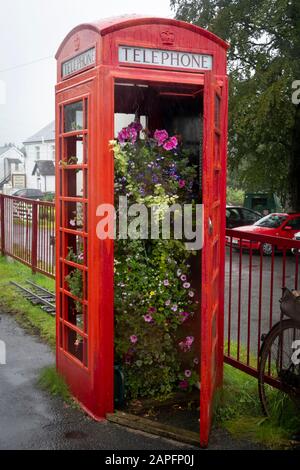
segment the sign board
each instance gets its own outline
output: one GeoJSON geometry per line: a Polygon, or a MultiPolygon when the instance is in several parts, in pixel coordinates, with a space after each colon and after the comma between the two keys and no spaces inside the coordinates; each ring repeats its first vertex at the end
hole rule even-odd
{"type": "Polygon", "coordinates": [[[212,70],[213,63],[213,59],[212,55],[209,55],[187,52],[153,49],[131,46],[119,46],[119,62],[125,64],[136,64],[154,66],[159,66],[172,68],[189,69],[199,71],[207,71],[212,70]]]}
{"type": "Polygon", "coordinates": [[[96,48],[94,47],[78,55],[67,61],[62,64],[62,77],[64,78],[75,73],[77,73],[86,68],[90,66],[95,65],[96,61],[96,48]]]}
{"type": "Polygon", "coordinates": [[[13,188],[20,189],[25,189],[26,187],[26,175],[24,174],[13,174],[12,177],[12,184],[13,188]]]}

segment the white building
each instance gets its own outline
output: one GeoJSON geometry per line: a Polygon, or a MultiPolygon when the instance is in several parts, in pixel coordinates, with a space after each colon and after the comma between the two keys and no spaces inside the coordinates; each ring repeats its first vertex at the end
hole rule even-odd
{"type": "Polygon", "coordinates": [[[26,182],[24,167],[24,154],[14,146],[6,146],[4,147],[0,147],[0,192],[11,193],[15,190],[25,188],[26,182]]]}
{"type": "Polygon", "coordinates": [[[25,150],[25,167],[27,188],[34,189],[39,189],[44,192],[55,192],[55,122],[54,121],[24,142],[25,150]]]}

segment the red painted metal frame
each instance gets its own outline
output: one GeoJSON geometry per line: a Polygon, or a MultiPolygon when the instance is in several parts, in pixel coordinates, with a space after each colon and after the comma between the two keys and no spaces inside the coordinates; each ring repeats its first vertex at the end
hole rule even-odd
{"type": "MultiPolygon", "coordinates": [[[[294,240],[245,232],[236,230],[226,230],[227,247],[226,268],[226,279],[225,284],[228,295],[226,302],[226,313],[225,320],[227,333],[225,351],[225,362],[255,377],[258,377],[258,361],[262,335],[267,333],[280,318],[279,300],[281,296],[283,287],[299,290],[299,268],[300,256],[296,253],[300,248],[300,242],[294,240]],[[266,243],[272,245],[272,253],[270,257],[264,257],[261,246],[266,243]],[[290,255],[291,249],[295,250],[296,255],[290,255]]],[[[265,378],[271,385],[280,388],[280,384],[271,374],[265,378]]]]}
{"type": "Polygon", "coordinates": [[[51,278],[55,278],[55,260],[54,256],[55,248],[55,207],[54,203],[4,195],[0,195],[0,214],[1,236],[1,253],[17,260],[31,268],[34,273],[39,272],[51,278]]]}
{"type": "MultiPolygon", "coordinates": [[[[85,367],[68,352],[61,330],[66,325],[65,298],[67,294],[64,284],[63,271],[57,268],[57,334],[58,338],[57,361],[59,371],[63,374],[77,399],[90,415],[97,419],[104,419],[107,413],[113,412],[114,386],[113,382],[114,348],[114,288],[113,281],[114,245],[112,240],[99,241],[96,236],[96,211],[98,204],[114,204],[114,159],[108,143],[114,138],[114,97],[115,81],[119,79],[134,81],[159,83],[195,84],[204,89],[205,110],[204,115],[205,140],[203,181],[205,214],[205,234],[209,233],[209,217],[213,218],[214,228],[213,233],[206,237],[206,243],[202,255],[202,307],[200,312],[202,321],[201,368],[201,416],[200,441],[202,446],[207,446],[211,423],[213,398],[215,389],[222,384],[223,368],[223,308],[224,288],[223,284],[224,262],[225,216],[227,116],[228,91],[226,69],[226,58],[227,44],[212,34],[196,26],[170,19],[129,17],[122,17],[98,23],[81,25],[71,31],[57,52],[58,71],[56,93],[56,129],[57,159],[56,172],[57,188],[56,211],[58,218],[66,196],[62,175],[67,169],[61,169],[59,164],[62,157],[61,141],[65,136],[61,133],[62,111],[64,104],[89,96],[89,127],[87,131],[89,142],[89,150],[87,167],[89,187],[87,198],[89,227],[85,236],[88,242],[88,295],[87,304],[89,320],[87,336],[88,344],[88,367],[85,367]],[[208,73],[152,67],[136,67],[118,63],[118,48],[120,44],[134,44],[141,47],[213,54],[213,70],[208,73]],[[62,63],[92,47],[96,47],[96,63],[95,67],[64,79],[61,75],[62,63]],[[220,124],[217,130],[214,122],[216,93],[220,95],[220,124]],[[162,39],[167,31],[174,40],[171,44],[165,44],[162,39]],[[218,151],[214,152],[217,133],[219,141],[218,151]],[[212,289],[211,275],[215,276],[214,293],[212,289]],[[218,184],[213,182],[218,172],[218,184]],[[218,162],[213,161],[217,153],[218,162]]],[[[65,257],[67,246],[61,241],[61,234],[67,230],[57,223],[57,266],[71,264],[65,257]]]]}

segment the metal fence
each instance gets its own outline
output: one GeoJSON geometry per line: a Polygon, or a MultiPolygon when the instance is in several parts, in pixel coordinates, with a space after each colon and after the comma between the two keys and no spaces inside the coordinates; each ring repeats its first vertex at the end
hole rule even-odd
{"type": "MultiPolygon", "coordinates": [[[[226,230],[226,237],[227,250],[226,255],[225,288],[226,295],[225,302],[225,362],[257,378],[258,360],[262,335],[268,332],[280,318],[280,308],[279,303],[282,293],[282,288],[299,289],[300,285],[299,273],[300,251],[300,242],[282,238],[253,234],[235,230],[226,230]]],[[[44,202],[8,196],[0,194],[0,249],[3,254],[10,256],[32,268],[32,272],[40,272],[50,277],[55,278],[55,204],[50,202],[44,202]]]]}
{"type": "Polygon", "coordinates": [[[12,257],[26,265],[32,268],[33,273],[40,272],[50,277],[55,278],[55,204],[50,202],[38,201],[10,196],[0,195],[0,245],[1,253],[12,257]]]}
{"type": "Polygon", "coordinates": [[[257,378],[258,359],[263,334],[268,333],[272,326],[280,320],[280,306],[279,301],[282,296],[282,288],[287,287],[293,290],[299,288],[299,258],[300,242],[294,240],[248,233],[236,230],[226,230],[226,237],[227,250],[226,259],[225,290],[226,294],[225,313],[225,362],[257,378]]]}

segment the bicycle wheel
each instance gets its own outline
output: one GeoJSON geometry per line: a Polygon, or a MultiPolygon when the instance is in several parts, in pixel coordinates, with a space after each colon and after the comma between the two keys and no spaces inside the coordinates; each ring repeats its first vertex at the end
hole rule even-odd
{"type": "Polygon", "coordinates": [[[300,409],[300,374],[299,353],[300,327],[294,320],[284,320],[275,325],[266,338],[263,344],[260,354],[258,376],[259,394],[264,414],[271,418],[276,418],[280,419],[284,413],[295,413],[295,406],[300,409]],[[278,388],[271,386],[268,382],[268,378],[275,379],[278,384],[278,388]]]}

